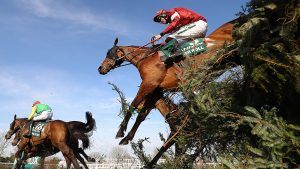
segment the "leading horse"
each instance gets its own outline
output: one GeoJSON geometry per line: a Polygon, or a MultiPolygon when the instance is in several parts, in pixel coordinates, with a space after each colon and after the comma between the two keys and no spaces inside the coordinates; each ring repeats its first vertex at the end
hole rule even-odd
{"type": "MultiPolygon", "coordinates": [[[[175,64],[167,66],[160,60],[160,56],[158,51],[154,51],[150,48],[133,46],[117,46],[118,39],[116,39],[113,47],[108,51],[105,59],[99,67],[98,70],[100,74],[105,75],[111,70],[120,66],[125,61],[129,62],[135,66],[138,70],[142,80],[137,94],[130,105],[135,108],[142,107],[148,106],[144,103],[148,103],[150,98],[152,102],[164,102],[163,95],[163,90],[177,90],[179,85],[182,81],[181,77],[185,70],[175,64]],[[161,95],[153,101],[153,95],[161,95]]],[[[193,63],[192,67],[198,67],[202,65],[213,56],[215,55],[217,51],[223,47],[225,43],[230,43],[233,41],[232,32],[235,20],[233,20],[222,25],[208,36],[205,40],[207,43],[208,50],[204,53],[188,59],[193,59],[193,63]]],[[[150,110],[148,111],[139,112],[136,121],[134,125],[126,137],[121,140],[120,144],[128,144],[129,141],[132,140],[137,129],[140,124],[147,116],[150,110]]],[[[126,130],[127,122],[132,114],[128,113],[129,118],[124,118],[126,125],[121,125],[118,133],[126,130]]],[[[163,114],[166,119],[167,114],[163,114]]],[[[169,148],[169,145],[163,148],[169,148]]]]}

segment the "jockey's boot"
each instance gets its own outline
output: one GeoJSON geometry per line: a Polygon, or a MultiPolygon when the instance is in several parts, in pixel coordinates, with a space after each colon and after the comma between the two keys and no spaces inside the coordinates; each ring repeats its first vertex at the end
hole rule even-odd
{"type": "Polygon", "coordinates": [[[183,59],[184,58],[182,52],[178,50],[179,51],[177,51],[173,54],[166,58],[164,62],[166,64],[171,64],[173,62],[179,61],[183,59]]]}
{"type": "Polygon", "coordinates": [[[28,128],[24,134],[23,137],[28,138],[32,137],[31,136],[32,130],[33,121],[30,121],[28,128]]]}

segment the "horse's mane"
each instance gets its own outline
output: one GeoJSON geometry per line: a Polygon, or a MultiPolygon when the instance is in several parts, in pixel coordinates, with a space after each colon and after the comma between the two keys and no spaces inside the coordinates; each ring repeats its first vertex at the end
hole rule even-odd
{"type": "Polygon", "coordinates": [[[134,48],[147,49],[148,50],[152,48],[150,47],[144,47],[132,45],[127,47],[130,47],[134,48]]]}
{"type": "Polygon", "coordinates": [[[29,118],[18,118],[15,120],[27,120],[29,118]]]}

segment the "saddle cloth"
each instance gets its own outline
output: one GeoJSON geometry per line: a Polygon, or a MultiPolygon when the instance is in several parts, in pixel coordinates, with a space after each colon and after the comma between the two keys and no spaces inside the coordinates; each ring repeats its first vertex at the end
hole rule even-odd
{"type": "Polygon", "coordinates": [[[198,38],[196,39],[182,43],[177,46],[175,40],[172,40],[162,47],[160,51],[165,55],[167,56],[171,56],[175,51],[179,49],[179,51],[184,57],[188,57],[197,55],[206,51],[207,50],[207,46],[205,42],[205,38],[198,38]]]}
{"type": "Polygon", "coordinates": [[[47,121],[37,121],[35,122],[34,123],[32,129],[32,135],[36,137],[40,137],[41,133],[41,132],[43,129],[45,125],[46,123],[47,125],[47,121]]]}

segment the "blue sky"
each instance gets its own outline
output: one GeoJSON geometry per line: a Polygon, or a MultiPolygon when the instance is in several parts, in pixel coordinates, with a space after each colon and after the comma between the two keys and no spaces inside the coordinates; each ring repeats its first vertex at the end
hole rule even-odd
{"type": "MultiPolygon", "coordinates": [[[[32,101],[37,100],[49,104],[53,109],[55,119],[67,120],[78,120],[85,121],[85,111],[91,111],[97,122],[97,131],[93,134],[94,146],[91,151],[109,152],[111,148],[117,145],[119,141],[114,138],[121,120],[117,115],[119,111],[120,105],[117,100],[117,93],[111,90],[110,82],[116,84],[126,95],[129,99],[134,97],[137,91],[140,79],[137,71],[132,65],[116,69],[104,76],[98,74],[97,68],[104,58],[108,49],[112,47],[114,39],[119,36],[119,45],[145,45],[152,36],[161,32],[165,26],[153,22],[152,18],[156,11],[162,8],[167,9],[180,6],[189,8],[205,16],[208,21],[208,34],[222,24],[235,18],[235,14],[241,11],[241,6],[246,4],[247,0],[171,0],[153,0],[149,1],[133,0],[120,1],[114,0],[65,0],[61,1],[49,0],[2,0],[0,7],[0,111],[1,115],[0,122],[0,130],[6,130],[15,113],[20,117],[26,117],[30,113],[32,101]]],[[[151,143],[147,145],[150,155],[154,148],[161,145],[158,136],[158,132],[167,133],[168,128],[158,111],[153,111],[145,122],[141,125],[135,138],[150,137],[151,143]]],[[[130,149],[130,145],[125,147],[130,149]]]]}

